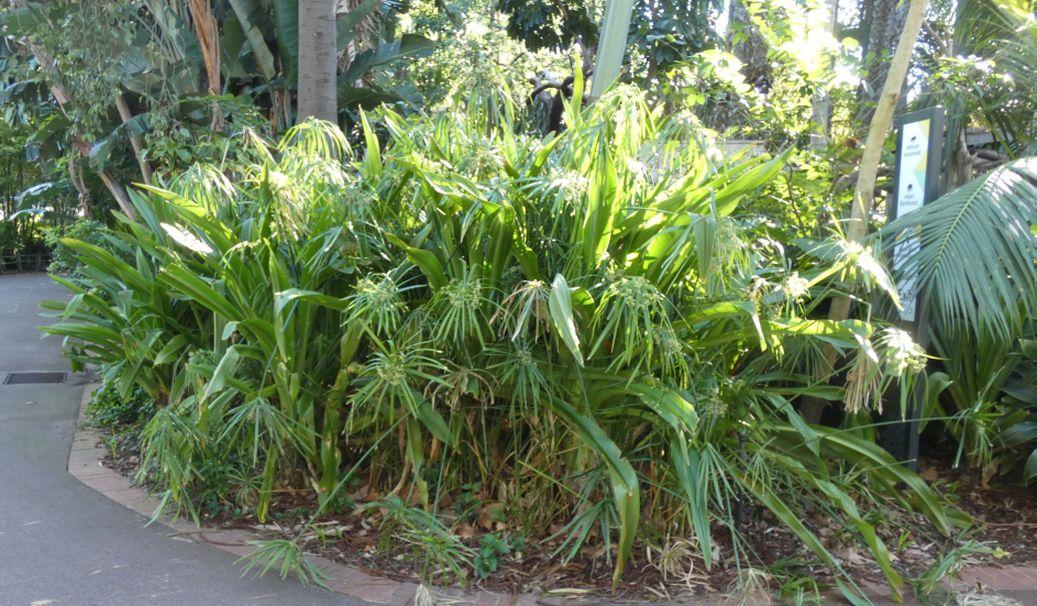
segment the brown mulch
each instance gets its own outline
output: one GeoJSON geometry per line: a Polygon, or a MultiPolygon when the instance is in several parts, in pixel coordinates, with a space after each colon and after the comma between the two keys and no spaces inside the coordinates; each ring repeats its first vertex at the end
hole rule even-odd
{"type": "Polygon", "coordinates": [[[975,541],[988,542],[995,551],[991,558],[999,564],[1019,566],[1037,565],[1037,488],[1018,485],[995,478],[985,482],[978,474],[953,469],[942,461],[922,461],[921,477],[936,485],[943,493],[949,495],[958,507],[973,518],[975,526],[969,537],[975,541]]]}
{"type": "MultiPolygon", "coordinates": [[[[988,486],[939,462],[922,462],[922,477],[951,496],[959,507],[977,521],[976,529],[968,537],[976,541],[988,541],[994,552],[987,560],[1016,565],[1037,564],[1037,494],[1027,488],[993,482],[988,486]]],[[[368,572],[401,581],[419,581],[422,577],[421,563],[410,549],[381,532],[382,513],[378,509],[362,507],[367,496],[355,494],[357,504],[350,510],[318,518],[306,535],[307,550],[368,572]]],[[[668,551],[637,549],[612,599],[668,599],[683,595],[729,592],[737,576],[729,540],[722,529],[715,528],[715,565],[708,571],[694,547],[678,543],[662,547],[668,551]]],[[[569,563],[562,565],[552,554],[559,542],[531,543],[525,551],[502,557],[499,571],[476,585],[483,589],[507,593],[554,592],[558,595],[610,594],[613,567],[604,548],[586,547],[569,563]]],[[[831,581],[825,568],[765,509],[747,507],[741,534],[749,540],[750,560],[763,570],[776,564],[795,574],[809,576],[823,583],[831,581]]],[[[884,525],[902,534],[881,536],[892,553],[894,567],[910,576],[927,569],[953,542],[935,536],[921,517],[883,511],[885,515],[900,516],[884,525]]],[[[250,512],[237,517],[225,511],[205,521],[210,526],[251,529],[263,536],[296,536],[316,506],[310,491],[283,490],[275,497],[267,524],[260,524],[250,512]]],[[[845,545],[846,529],[833,528],[822,511],[808,512],[804,521],[815,532],[857,580],[883,584],[885,580],[864,549],[845,545]]],[[[134,476],[141,462],[132,437],[117,437],[114,457],[110,449],[104,464],[128,476],[134,476]]],[[[494,529],[507,536],[507,528],[500,523],[480,520],[458,526],[464,543],[477,551],[479,535],[494,529]]]]}

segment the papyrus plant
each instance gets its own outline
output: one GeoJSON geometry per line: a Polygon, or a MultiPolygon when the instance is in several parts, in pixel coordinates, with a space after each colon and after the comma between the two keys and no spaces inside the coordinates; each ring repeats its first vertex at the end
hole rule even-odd
{"type": "Polygon", "coordinates": [[[694,542],[706,566],[751,558],[734,512],[751,501],[769,512],[834,572],[847,595],[862,595],[802,515],[803,507],[820,507],[868,549],[896,592],[903,582],[867,509],[894,505],[924,514],[939,532],[950,533],[955,520],[932,491],[857,431],[806,425],[795,409],[797,398],[810,395],[839,401],[842,390],[815,383],[811,361],[824,360],[822,345],[835,347],[853,358],[876,330],[868,322],[817,320],[827,298],[890,282],[882,267],[860,255],[826,256],[818,245],[793,260],[746,228],[755,192],[782,168],[783,156],[715,163],[693,121],[651,110],[638,93],[623,88],[586,108],[570,106],[566,132],[541,139],[514,132],[506,111],[489,118],[473,110],[409,119],[388,112],[364,124],[365,149],[354,156],[334,128],[308,122],[275,147],[250,143],[252,162],[194,172],[134,197],[140,220],[125,220],[111,237],[126,245],[119,262],[77,243],[89,272],[63,322],[48,330],[66,336],[75,359],[102,362],[114,379],[153,390],[165,408],[145,431],[148,473],[171,489],[175,500],[191,498],[180,484],[206,481],[197,472],[206,457],[233,460],[260,482],[257,512],[264,516],[276,485],[309,488],[324,506],[340,496],[345,477],[361,479],[370,495],[393,495],[436,513],[474,483],[508,530],[530,536],[564,563],[597,543],[620,579],[637,543],[672,535],[694,542]],[[191,425],[191,448],[180,453],[171,438],[191,425]]]}

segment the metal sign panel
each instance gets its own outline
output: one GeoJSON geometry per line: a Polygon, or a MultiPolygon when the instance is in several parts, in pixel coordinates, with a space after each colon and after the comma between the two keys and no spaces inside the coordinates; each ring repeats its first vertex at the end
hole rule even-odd
{"type": "MultiPolygon", "coordinates": [[[[918,209],[938,197],[942,188],[941,167],[944,113],[942,107],[936,106],[902,116],[898,123],[894,192],[893,202],[890,208],[890,219],[896,219],[918,209]]],[[[914,324],[918,319],[918,305],[919,293],[917,276],[901,272],[907,260],[916,253],[920,244],[916,231],[904,230],[896,238],[893,250],[893,269],[899,276],[897,287],[903,308],[900,312],[900,320],[914,324]]]]}

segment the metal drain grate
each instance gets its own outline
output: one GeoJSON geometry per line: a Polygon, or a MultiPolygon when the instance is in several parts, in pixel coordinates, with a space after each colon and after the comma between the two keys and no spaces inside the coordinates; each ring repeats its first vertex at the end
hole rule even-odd
{"type": "Polygon", "coordinates": [[[3,381],[3,385],[30,384],[50,384],[63,383],[65,380],[65,372],[13,372],[7,374],[3,381]]]}

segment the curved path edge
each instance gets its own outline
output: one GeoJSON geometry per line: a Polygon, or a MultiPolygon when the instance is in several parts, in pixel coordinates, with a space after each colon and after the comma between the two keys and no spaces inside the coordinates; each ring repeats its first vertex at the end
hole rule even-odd
{"type": "MultiPolygon", "coordinates": [[[[104,465],[105,449],[101,446],[102,432],[86,426],[85,415],[90,398],[99,383],[85,384],[68,461],[68,472],[84,484],[112,500],[151,519],[160,502],[119,472],[104,465]]],[[[418,585],[369,574],[363,570],[309,554],[310,561],[322,568],[329,577],[327,584],[336,593],[375,604],[390,606],[407,606],[413,602],[418,585]]],[[[621,603],[604,598],[577,599],[529,594],[503,594],[486,591],[466,591],[454,588],[433,588],[437,603],[480,606],[542,606],[608,604],[621,603]]],[[[971,588],[999,592],[1037,591],[1037,568],[1022,566],[978,566],[960,571],[957,579],[947,579],[947,583],[959,591],[971,588]]],[[[253,533],[238,529],[223,529],[196,525],[188,521],[167,516],[156,521],[175,531],[169,536],[206,544],[241,557],[251,554],[256,549],[247,542],[259,537],[253,533]]],[[[879,603],[888,603],[889,587],[866,584],[867,592],[879,603]]],[[[730,601],[705,598],[693,600],[699,604],[724,604],[730,601]]],[[[762,597],[745,603],[762,606],[771,603],[769,599],[762,597]]]]}
{"type": "MultiPolygon", "coordinates": [[[[75,432],[68,459],[68,472],[82,483],[112,500],[151,519],[160,502],[119,472],[104,465],[105,449],[101,444],[103,436],[102,431],[86,426],[86,410],[92,394],[101,384],[91,383],[84,386],[75,432]]],[[[344,565],[309,553],[307,559],[322,568],[329,577],[326,583],[336,593],[375,604],[390,606],[406,606],[413,602],[418,585],[411,582],[402,582],[370,574],[358,568],[344,565]]],[[[256,549],[247,542],[260,537],[249,531],[198,526],[186,520],[165,516],[155,521],[173,529],[171,537],[203,543],[241,557],[251,554],[256,549]]],[[[467,604],[477,606],[552,606],[562,602],[558,599],[529,594],[502,594],[485,591],[469,592],[451,588],[435,588],[431,590],[436,598],[454,604],[467,604]]]]}

